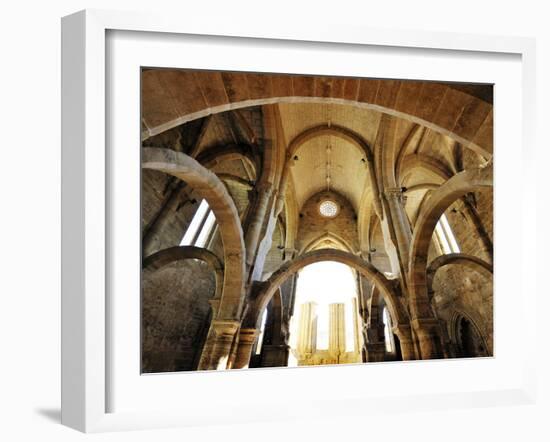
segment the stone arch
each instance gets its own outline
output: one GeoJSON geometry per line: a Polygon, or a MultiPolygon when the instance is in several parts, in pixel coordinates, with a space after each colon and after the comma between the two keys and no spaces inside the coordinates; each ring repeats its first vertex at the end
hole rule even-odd
{"type": "Polygon", "coordinates": [[[184,123],[216,113],[245,107],[286,102],[308,102],[345,104],[368,108],[420,124],[448,136],[486,158],[491,158],[493,147],[493,105],[451,83],[426,82],[401,80],[385,80],[314,76],[225,72],[210,72],[202,73],[173,69],[152,70],[142,71],[142,95],[143,99],[142,120],[143,125],[142,138],[147,138],[184,123]]]}
{"type": "Polygon", "coordinates": [[[289,143],[288,150],[290,157],[293,158],[305,143],[313,139],[318,137],[331,135],[349,142],[353,146],[358,149],[361,154],[365,156],[365,160],[372,159],[372,152],[370,146],[362,136],[351,130],[343,126],[331,124],[321,124],[305,130],[299,134],[289,143]]]}
{"type": "Polygon", "coordinates": [[[452,264],[458,264],[463,265],[473,270],[492,276],[493,274],[493,269],[492,265],[481,259],[475,256],[461,253],[453,253],[439,256],[432,261],[427,268],[426,274],[428,295],[431,297],[433,293],[433,280],[438,269],[444,266],[452,264]]]}
{"type": "Polygon", "coordinates": [[[395,324],[409,324],[408,316],[402,307],[396,295],[393,283],[389,280],[371,264],[357,256],[344,251],[332,249],[322,249],[307,253],[293,260],[286,263],[258,288],[255,295],[251,300],[242,327],[258,328],[258,323],[261,318],[260,314],[267,305],[275,292],[286,279],[304,267],[311,264],[324,261],[333,261],[348,265],[373,282],[380,290],[385,299],[395,324]]]}
{"type": "Polygon", "coordinates": [[[408,193],[420,190],[432,190],[436,189],[440,186],[439,184],[429,183],[422,183],[407,187],[406,186],[405,194],[408,193]]]}
{"type": "Polygon", "coordinates": [[[153,272],[175,261],[190,259],[197,259],[206,262],[212,269],[215,275],[216,289],[214,299],[220,299],[222,294],[224,272],[222,263],[216,255],[207,249],[193,246],[175,246],[160,251],[149,256],[143,260],[142,266],[143,272],[153,272]]]}
{"type": "Polygon", "coordinates": [[[169,149],[153,148],[144,148],[142,155],[142,168],[157,170],[174,176],[184,181],[202,197],[206,199],[216,218],[222,239],[224,251],[224,279],[222,295],[218,315],[218,319],[237,319],[241,314],[244,298],[245,264],[245,249],[241,224],[236,207],[223,182],[212,172],[187,155],[169,149]]]}
{"type": "Polygon", "coordinates": [[[299,254],[300,255],[307,253],[314,250],[320,244],[328,240],[332,242],[336,245],[340,247],[344,251],[351,253],[355,252],[354,251],[351,245],[343,238],[335,233],[331,232],[324,232],[316,238],[311,241],[303,247],[299,254]]]}
{"type": "Polygon", "coordinates": [[[434,229],[441,216],[452,203],[469,192],[482,190],[492,186],[493,177],[492,162],[482,168],[470,169],[457,174],[433,191],[423,208],[416,221],[410,249],[409,282],[409,287],[411,302],[411,318],[432,317],[428,299],[427,276],[427,257],[434,229]]]}
{"type": "Polygon", "coordinates": [[[412,146],[418,146],[422,138],[426,131],[426,128],[415,123],[411,129],[405,140],[403,142],[398,150],[395,158],[394,169],[393,173],[395,178],[396,178],[396,182],[400,182],[399,175],[401,169],[401,165],[404,158],[411,149],[412,146]]]}
{"type": "Polygon", "coordinates": [[[400,180],[398,184],[401,185],[405,182],[412,169],[419,168],[423,169],[432,174],[444,180],[448,180],[453,175],[453,171],[442,162],[434,158],[424,154],[411,154],[404,157],[400,166],[399,173],[400,180]]]}
{"type": "MultiPolygon", "coordinates": [[[[489,349],[486,338],[481,330],[477,324],[472,317],[463,311],[455,311],[452,316],[450,320],[449,329],[449,335],[451,342],[457,346],[463,345],[460,334],[461,322],[465,319],[471,326],[474,329],[480,340],[483,348],[484,356],[489,356],[489,349]]],[[[463,347],[459,350],[463,351],[463,347]]]]}
{"type": "Polygon", "coordinates": [[[261,160],[259,156],[252,146],[240,144],[233,144],[229,145],[219,146],[212,147],[200,153],[196,159],[200,164],[209,169],[213,168],[214,166],[222,161],[228,161],[238,159],[247,162],[254,171],[256,181],[261,174],[261,160]]]}
{"type": "Polygon", "coordinates": [[[230,174],[226,173],[218,173],[217,175],[222,181],[227,182],[231,182],[239,184],[247,188],[247,190],[251,190],[254,186],[254,182],[252,181],[247,180],[237,175],[230,174]]]}

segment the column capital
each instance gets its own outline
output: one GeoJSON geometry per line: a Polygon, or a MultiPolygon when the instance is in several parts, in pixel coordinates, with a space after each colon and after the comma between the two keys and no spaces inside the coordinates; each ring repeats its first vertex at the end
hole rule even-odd
{"type": "Polygon", "coordinates": [[[241,324],[240,321],[235,320],[217,319],[213,319],[211,322],[211,329],[215,332],[217,336],[234,336],[241,324]]]}
{"type": "Polygon", "coordinates": [[[391,200],[396,201],[397,201],[403,204],[405,204],[406,200],[406,195],[405,195],[402,187],[395,187],[391,188],[388,188],[384,189],[384,195],[387,201],[391,200]]]}
{"type": "Polygon", "coordinates": [[[392,332],[396,334],[399,338],[401,340],[411,341],[412,340],[411,327],[410,325],[404,324],[398,324],[392,328],[392,332]]]}
{"type": "Polygon", "coordinates": [[[260,334],[260,330],[255,328],[241,328],[239,332],[239,342],[242,342],[253,343],[259,335],[260,334]]]}
{"type": "Polygon", "coordinates": [[[416,318],[411,320],[411,324],[418,336],[419,335],[427,336],[430,335],[439,334],[440,330],[440,321],[436,318],[416,318]]]}

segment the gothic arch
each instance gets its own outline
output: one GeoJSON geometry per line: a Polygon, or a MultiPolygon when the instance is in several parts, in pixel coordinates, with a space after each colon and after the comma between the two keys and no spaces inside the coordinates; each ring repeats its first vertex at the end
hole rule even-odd
{"type": "Polygon", "coordinates": [[[416,221],[410,248],[409,283],[411,302],[411,314],[413,318],[422,317],[429,314],[427,310],[429,309],[427,278],[427,257],[434,229],[441,216],[450,205],[456,200],[469,192],[481,190],[492,186],[493,177],[492,164],[488,164],[486,167],[466,170],[457,174],[433,191],[423,208],[416,221]]]}
{"type": "Polygon", "coordinates": [[[228,161],[238,159],[247,162],[254,170],[256,180],[258,179],[261,173],[261,160],[258,155],[251,146],[240,144],[230,144],[232,145],[215,146],[204,151],[199,154],[196,159],[200,164],[209,169],[213,168],[217,164],[223,161],[228,161]]]}
{"type": "Polygon", "coordinates": [[[296,155],[300,148],[307,142],[318,137],[331,135],[342,139],[348,142],[360,151],[360,153],[367,159],[372,159],[372,153],[368,144],[362,136],[343,126],[331,124],[321,124],[307,129],[296,136],[289,144],[288,149],[289,155],[292,159],[296,155]]]}
{"type": "Polygon", "coordinates": [[[351,253],[355,252],[354,251],[351,245],[344,239],[340,236],[335,233],[331,232],[325,232],[320,235],[305,245],[299,253],[299,255],[313,251],[319,245],[323,243],[323,241],[330,241],[341,248],[341,250],[351,253]]]}
{"type": "Polygon", "coordinates": [[[462,346],[463,344],[460,331],[462,321],[466,320],[478,336],[481,342],[485,356],[487,356],[489,352],[486,338],[476,322],[472,317],[463,311],[455,311],[452,316],[449,322],[449,335],[451,342],[458,346],[462,346]]]}
{"type": "Polygon", "coordinates": [[[430,156],[422,154],[411,154],[404,157],[400,165],[399,174],[400,180],[399,185],[403,184],[412,170],[416,168],[422,169],[444,180],[448,180],[453,175],[453,171],[442,162],[430,156]]]}
{"type": "Polygon", "coordinates": [[[169,149],[155,148],[144,148],[142,156],[142,168],[157,170],[174,176],[184,181],[202,197],[206,199],[216,218],[222,239],[224,251],[224,279],[222,295],[218,315],[219,319],[237,319],[241,313],[244,297],[245,265],[245,249],[241,224],[237,210],[231,197],[222,181],[212,172],[187,155],[169,149]]]}
{"type": "Polygon", "coordinates": [[[492,124],[492,105],[450,84],[433,82],[424,84],[412,81],[361,79],[330,77],[294,76],[222,72],[214,72],[200,76],[184,70],[164,69],[144,71],[142,75],[142,94],[145,105],[142,114],[143,129],[142,138],[144,139],[184,123],[216,113],[244,107],[285,102],[308,102],[346,104],[368,108],[417,123],[448,136],[486,158],[491,158],[493,147],[492,124]]]}
{"type": "Polygon", "coordinates": [[[261,285],[251,301],[243,322],[243,327],[258,328],[261,317],[260,313],[263,311],[276,291],[286,279],[304,267],[311,264],[324,261],[333,261],[348,265],[373,282],[380,290],[386,302],[395,324],[409,324],[408,316],[397,298],[394,288],[393,283],[389,280],[371,264],[352,254],[344,251],[333,249],[321,249],[303,255],[282,265],[280,269],[273,273],[270,278],[261,285]]]}
{"type": "Polygon", "coordinates": [[[193,246],[175,246],[160,251],[149,256],[143,260],[143,272],[153,272],[175,261],[190,259],[197,259],[205,262],[211,267],[215,274],[216,289],[214,299],[220,299],[222,294],[223,280],[224,273],[222,264],[218,257],[212,252],[207,249],[193,246]]]}

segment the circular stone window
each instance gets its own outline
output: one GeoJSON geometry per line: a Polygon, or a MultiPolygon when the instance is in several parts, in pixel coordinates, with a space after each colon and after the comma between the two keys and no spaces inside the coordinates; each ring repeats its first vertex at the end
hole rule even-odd
{"type": "Polygon", "coordinates": [[[322,216],[325,217],[331,218],[336,216],[338,212],[338,206],[334,201],[330,200],[324,200],[319,206],[319,211],[322,216]]]}

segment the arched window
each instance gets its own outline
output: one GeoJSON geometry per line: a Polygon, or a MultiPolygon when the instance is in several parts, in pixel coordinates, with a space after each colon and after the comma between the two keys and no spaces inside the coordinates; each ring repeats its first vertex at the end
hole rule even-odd
{"type": "Polygon", "coordinates": [[[460,249],[457,242],[454,234],[450,226],[447,218],[444,213],[439,220],[436,226],[435,231],[439,246],[443,254],[460,253],[460,249]]]}
{"type": "Polygon", "coordinates": [[[181,246],[188,246],[205,247],[214,227],[216,219],[214,214],[207,203],[206,199],[203,199],[194,215],[192,220],[187,229],[180,243],[181,246]]]}
{"type": "Polygon", "coordinates": [[[266,308],[262,316],[260,332],[257,341],[255,354],[258,355],[261,353],[264,335],[265,333],[265,328],[267,316],[267,311],[268,309],[266,308]]]}

